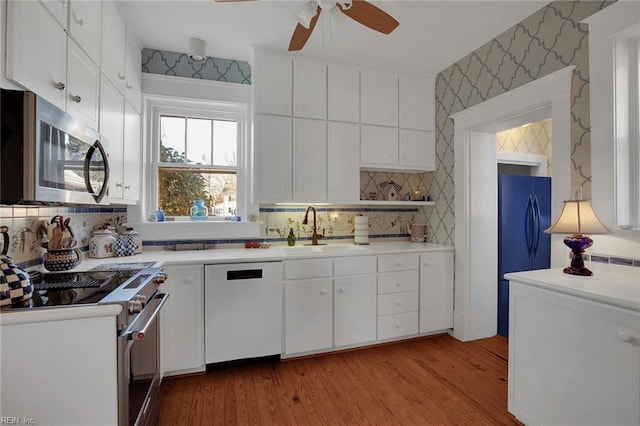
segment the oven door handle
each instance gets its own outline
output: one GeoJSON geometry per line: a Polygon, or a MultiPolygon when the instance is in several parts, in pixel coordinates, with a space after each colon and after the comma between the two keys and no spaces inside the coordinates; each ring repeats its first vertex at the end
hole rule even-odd
{"type": "Polygon", "coordinates": [[[122,334],[128,340],[143,340],[146,334],[148,328],[156,317],[169,296],[169,293],[159,293],[152,298],[147,305],[137,317],[122,334]]]}

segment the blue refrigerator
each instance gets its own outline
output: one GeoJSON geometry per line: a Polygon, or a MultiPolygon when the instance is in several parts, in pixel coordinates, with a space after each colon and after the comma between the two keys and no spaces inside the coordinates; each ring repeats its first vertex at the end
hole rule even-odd
{"type": "Polygon", "coordinates": [[[519,175],[498,175],[498,334],[508,337],[509,303],[509,290],[508,281],[503,278],[505,273],[539,269],[546,269],[550,267],[550,235],[542,232],[551,226],[551,178],[519,175]]]}

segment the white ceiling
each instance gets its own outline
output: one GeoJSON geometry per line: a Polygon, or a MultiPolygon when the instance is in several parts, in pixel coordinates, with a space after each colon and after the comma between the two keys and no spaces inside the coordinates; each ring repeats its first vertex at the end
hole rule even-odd
{"type": "MultiPolygon", "coordinates": [[[[301,54],[344,60],[360,64],[406,72],[434,75],[541,8],[549,2],[524,0],[496,1],[473,0],[469,1],[388,0],[371,2],[398,20],[400,26],[388,36],[363,26],[335,9],[328,14],[324,12],[309,40],[302,50],[301,54]]],[[[228,3],[211,0],[119,0],[121,10],[127,22],[133,29],[142,47],[187,53],[188,38],[202,38],[206,43],[207,56],[249,61],[252,45],[271,47],[286,51],[297,21],[294,15],[306,2],[298,0],[259,0],[228,3]]]]}

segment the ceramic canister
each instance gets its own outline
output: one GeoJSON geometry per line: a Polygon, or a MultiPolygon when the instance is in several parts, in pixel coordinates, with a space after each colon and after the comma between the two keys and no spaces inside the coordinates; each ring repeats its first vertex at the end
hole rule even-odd
{"type": "Polygon", "coordinates": [[[94,258],[106,258],[115,256],[116,239],[111,230],[97,230],[93,232],[93,236],[89,242],[89,257],[94,258]]]}

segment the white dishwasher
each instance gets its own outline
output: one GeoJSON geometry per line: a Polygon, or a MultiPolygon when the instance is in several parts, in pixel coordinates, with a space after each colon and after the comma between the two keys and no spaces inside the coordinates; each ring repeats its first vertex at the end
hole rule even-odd
{"type": "Polygon", "coordinates": [[[205,309],[205,360],[206,364],[235,360],[280,355],[282,348],[282,262],[262,262],[260,263],[245,263],[205,265],[205,283],[204,287],[205,309]]]}

